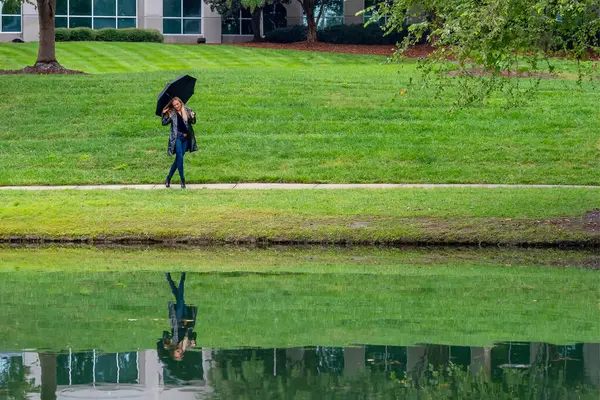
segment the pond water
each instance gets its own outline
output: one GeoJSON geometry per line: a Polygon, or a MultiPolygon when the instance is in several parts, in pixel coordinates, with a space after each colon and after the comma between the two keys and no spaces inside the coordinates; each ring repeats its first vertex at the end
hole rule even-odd
{"type": "Polygon", "coordinates": [[[261,399],[288,398],[522,398],[526,399],[599,398],[600,344],[555,345],[544,343],[508,342],[482,347],[439,345],[396,346],[368,345],[341,347],[318,346],[312,347],[220,349],[198,347],[186,352],[180,361],[173,360],[160,348],[109,353],[93,349],[85,351],[28,351],[0,354],[0,386],[10,398],[43,398],[71,399],[112,398],[226,399],[250,398],[261,399]]]}
{"type": "Polygon", "coordinates": [[[334,399],[391,398],[398,399],[600,399],[600,289],[597,266],[598,254],[542,251],[494,252],[422,250],[295,250],[291,251],[177,250],[116,251],[93,249],[0,249],[0,399],[78,399],[101,398],[198,399],[334,399]]]}

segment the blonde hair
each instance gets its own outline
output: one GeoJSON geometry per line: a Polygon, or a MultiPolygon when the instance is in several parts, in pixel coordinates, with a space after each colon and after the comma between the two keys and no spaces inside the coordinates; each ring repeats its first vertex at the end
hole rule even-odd
{"type": "Polygon", "coordinates": [[[173,97],[169,102],[163,109],[163,114],[167,114],[167,113],[172,117],[176,112],[174,105],[173,107],[173,102],[178,100],[182,107],[183,111],[181,115],[182,115],[183,120],[187,122],[188,118],[188,115],[185,104],[179,97],[173,97]]]}

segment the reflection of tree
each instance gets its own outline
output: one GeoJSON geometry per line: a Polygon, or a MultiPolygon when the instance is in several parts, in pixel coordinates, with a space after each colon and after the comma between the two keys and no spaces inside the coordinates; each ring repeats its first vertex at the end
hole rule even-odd
{"type": "Polygon", "coordinates": [[[40,364],[41,368],[41,400],[56,400],[57,380],[57,357],[55,354],[39,353],[40,364]]]}
{"type": "Polygon", "coordinates": [[[215,367],[209,371],[209,380],[214,391],[211,396],[215,399],[312,398],[350,398],[445,399],[521,399],[597,398],[598,392],[590,386],[585,386],[579,381],[575,383],[566,381],[564,374],[544,374],[543,366],[535,364],[529,369],[506,369],[496,378],[483,374],[473,375],[467,365],[458,365],[450,362],[450,347],[432,345],[425,347],[419,373],[416,378],[391,370],[386,371],[376,367],[353,376],[344,375],[344,371],[335,367],[343,353],[336,352],[334,348],[305,349],[302,361],[281,363],[277,355],[277,374],[273,374],[272,364],[273,350],[244,350],[244,356],[228,360],[227,353],[214,355],[215,367]],[[320,364],[334,366],[328,371],[320,368],[320,364]],[[577,394],[571,396],[565,393],[577,394]]]}
{"type": "Polygon", "coordinates": [[[426,345],[422,347],[423,351],[422,356],[415,364],[410,376],[415,385],[419,386],[421,379],[428,378],[432,378],[431,370],[447,364],[449,360],[449,346],[437,345],[426,345]]]}
{"type": "MultiPolygon", "coordinates": [[[[212,398],[216,399],[311,398],[352,398],[357,396],[361,398],[436,399],[515,399],[519,398],[536,399],[548,399],[571,398],[564,395],[568,390],[563,380],[543,380],[536,374],[529,375],[525,371],[511,370],[506,373],[503,380],[499,382],[493,381],[483,375],[474,376],[463,367],[451,364],[441,368],[431,368],[429,372],[418,384],[410,379],[404,380],[385,372],[366,372],[363,376],[348,377],[326,373],[321,375],[307,374],[298,368],[294,368],[287,377],[263,374],[264,361],[255,358],[243,362],[242,369],[227,368],[227,380],[221,368],[213,370],[210,377],[213,389],[212,398]]],[[[572,398],[584,398],[597,395],[596,391],[588,387],[579,386],[573,391],[579,395],[572,398]]]]}
{"type": "Polygon", "coordinates": [[[344,352],[343,348],[337,347],[319,346],[315,349],[315,353],[317,356],[318,363],[317,366],[317,370],[319,374],[329,373],[330,374],[339,374],[343,373],[344,367],[344,352]]]}
{"type": "Polygon", "coordinates": [[[22,357],[9,357],[4,359],[0,359],[0,398],[17,399],[27,399],[27,393],[35,392],[34,385],[34,379],[28,379],[30,368],[24,365],[22,357]]]}

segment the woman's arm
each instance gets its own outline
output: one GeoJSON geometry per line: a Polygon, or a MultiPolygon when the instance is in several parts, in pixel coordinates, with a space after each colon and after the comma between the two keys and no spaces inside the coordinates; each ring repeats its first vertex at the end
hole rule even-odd
{"type": "Polygon", "coordinates": [[[195,124],[196,122],[196,116],[194,112],[190,109],[188,108],[187,110],[189,118],[189,122],[192,124],[195,124]]]}
{"type": "Polygon", "coordinates": [[[172,116],[167,113],[163,113],[162,118],[162,124],[163,126],[167,125],[172,122],[172,116]]]}

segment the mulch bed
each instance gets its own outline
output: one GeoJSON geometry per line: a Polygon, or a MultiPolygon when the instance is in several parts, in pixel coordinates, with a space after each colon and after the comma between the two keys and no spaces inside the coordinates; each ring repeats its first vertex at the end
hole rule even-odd
{"type": "MultiPolygon", "coordinates": [[[[287,43],[247,42],[228,44],[228,45],[255,48],[259,48],[283,50],[293,50],[342,53],[387,56],[391,56],[397,51],[397,47],[393,45],[363,45],[341,44],[333,44],[321,42],[310,43],[306,41],[301,42],[287,43]]],[[[421,44],[410,47],[403,56],[415,59],[424,58],[434,52],[435,48],[428,44],[421,44]]],[[[551,74],[541,74],[521,73],[517,77],[528,78],[556,78],[556,76],[551,74]]],[[[589,61],[600,61],[600,55],[590,51],[589,61]]],[[[516,73],[504,71],[501,75],[509,77],[516,77],[516,73]]],[[[478,75],[484,75],[481,72],[471,71],[478,75]]],[[[554,55],[553,58],[564,58],[559,55],[554,55]]],[[[452,60],[452,56],[447,57],[452,60]]]]}
{"type": "MultiPolygon", "coordinates": [[[[363,45],[341,44],[335,44],[320,42],[310,43],[306,41],[290,43],[247,42],[231,44],[235,46],[284,50],[292,50],[309,51],[342,53],[386,56],[390,56],[397,50],[396,46],[390,45],[363,45]]],[[[420,57],[429,54],[430,50],[423,48],[412,50],[409,56],[420,57]]]]}
{"type": "Polygon", "coordinates": [[[0,70],[0,75],[28,74],[41,75],[82,75],[86,73],[79,71],[67,69],[59,65],[49,65],[47,66],[28,66],[22,69],[16,70],[0,70]]]}

